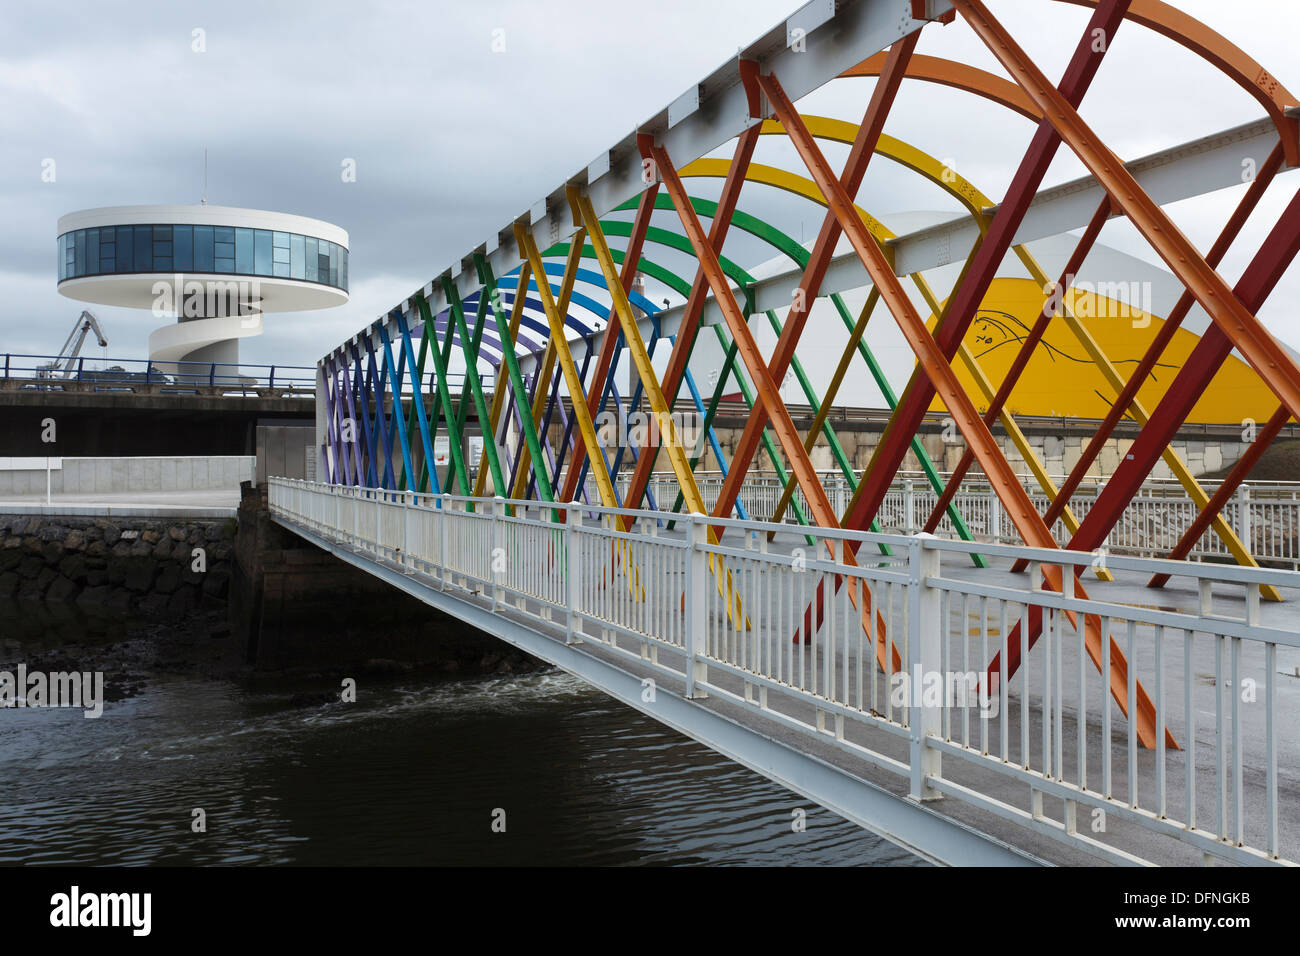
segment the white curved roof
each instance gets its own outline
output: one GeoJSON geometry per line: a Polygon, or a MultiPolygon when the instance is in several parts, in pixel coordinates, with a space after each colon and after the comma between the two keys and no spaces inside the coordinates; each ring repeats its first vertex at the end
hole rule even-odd
{"type": "Polygon", "coordinates": [[[222,206],[198,204],[194,205],[145,205],[101,207],[69,213],[58,219],[56,237],[75,230],[121,225],[165,224],[233,226],[296,233],[327,240],[348,249],[349,238],[346,230],[325,221],[286,213],[222,206]]]}

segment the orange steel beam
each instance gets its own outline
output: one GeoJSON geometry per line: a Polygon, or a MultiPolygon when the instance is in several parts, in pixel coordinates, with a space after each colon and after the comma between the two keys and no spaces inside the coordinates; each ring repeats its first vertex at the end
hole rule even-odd
{"type": "MultiPolygon", "coordinates": [[[[1049,528],[1059,516],[1065,505],[1074,493],[1121,418],[1125,415],[1132,401],[1190,310],[1195,301],[1190,292],[1185,291],[1157,331],[1137,367],[1117,397],[1060,489],[1058,496],[1044,516],[1049,528]]],[[[1283,150],[1279,143],[1262,166],[1206,257],[1206,263],[1216,268],[1237,237],[1279,170],[1283,160],[1283,150]]],[[[1012,570],[1022,570],[1023,564],[1018,562],[1012,570]]]]}
{"type": "MultiPolygon", "coordinates": [[[[1015,84],[1005,78],[966,64],[934,56],[914,53],[906,69],[906,78],[930,82],[979,94],[1036,121],[1041,120],[1041,112],[1035,103],[1015,84]]],[[[882,76],[890,51],[883,51],[840,73],[841,78],[860,77],[882,76]]]]}
{"type": "MultiPolygon", "coordinates": [[[[820,527],[839,529],[837,517],[779,392],[779,387],[767,365],[727,281],[717,255],[712,248],[681,180],[664,147],[653,145],[651,154],[718,305],[731,332],[739,354],[745,364],[760,400],[754,405],[768,408],[776,434],[805,495],[812,516],[820,527]]],[[[870,633],[872,608],[870,595],[851,590],[850,600],[862,615],[864,628],[870,633]]],[[[881,665],[885,667],[888,640],[884,616],[876,611],[877,638],[876,652],[881,665]]],[[[851,566],[857,566],[851,548],[846,544],[839,547],[827,542],[832,558],[851,566]]],[[[901,654],[893,647],[893,669],[901,668],[901,654]]]]}
{"type": "MultiPolygon", "coordinates": [[[[1278,128],[1280,137],[1286,149],[1287,166],[1300,165],[1300,145],[1297,141],[1300,129],[1296,119],[1286,115],[1286,111],[1300,102],[1256,61],[1221,35],[1189,15],[1159,0],[1132,0],[1125,18],[1150,29],[1180,44],[1215,65],[1258,101],[1278,128]]],[[[1096,7],[1100,0],[1063,0],[1081,6],[1096,7]]]]}
{"type": "Polygon", "coordinates": [[[1059,93],[979,0],[952,0],[964,19],[1031,98],[1040,104],[1045,117],[1158,254],[1291,413],[1300,416],[1300,366],[1271,335],[1179,229],[1138,184],[1119,159],[1083,121],[1072,105],[1059,93]]]}
{"type": "MultiPolygon", "coordinates": [[[[619,278],[625,294],[631,290],[643,248],[645,235],[653,213],[659,187],[657,182],[647,187],[642,194],[624,256],[619,278]]],[[[611,304],[603,340],[586,398],[589,416],[595,417],[608,378],[620,331],[620,318],[617,310],[611,304]]],[[[574,441],[559,500],[563,502],[574,500],[577,493],[577,482],[582,470],[582,458],[586,451],[585,442],[579,430],[575,430],[574,441]]],[[[582,242],[576,242],[580,256],[582,242]]]]}
{"type": "MultiPolygon", "coordinates": [[[[1181,45],[1218,69],[1260,103],[1274,123],[1285,146],[1288,167],[1300,164],[1297,130],[1298,120],[1288,114],[1300,101],[1256,61],[1233,43],[1198,20],[1160,0],[1133,0],[1124,18],[1152,30],[1181,45]]],[[[908,77],[978,93],[1036,121],[1042,117],[1040,108],[1018,87],[1004,78],[965,64],[935,57],[917,55],[908,69],[908,77]]],[[[842,77],[877,75],[884,62],[882,52],[841,73],[842,77]]],[[[1096,8],[1100,0],[1062,0],[1081,6],[1096,8]]]]}
{"type": "MultiPolygon", "coordinates": [[[[1167,557],[1174,560],[1183,560],[1223,508],[1270,444],[1278,435],[1291,416],[1285,407],[1280,407],[1255,436],[1248,449],[1232,468],[1206,506],[1199,514],[1167,557]]],[[[1148,583],[1149,587],[1163,587],[1172,577],[1164,572],[1153,576],[1148,583]]]]}
{"type": "MultiPolygon", "coordinates": [[[[552,334],[548,341],[537,374],[532,410],[519,409],[520,415],[531,413],[542,447],[550,444],[541,426],[544,410],[552,387],[553,375],[563,376],[563,372],[555,373],[555,364],[557,357],[557,345],[552,334]]],[[[580,264],[586,231],[580,227],[573,237],[562,280],[557,308],[563,330],[563,320],[567,313],[580,264]]],[[[529,473],[531,456],[526,443],[519,451],[516,477],[509,497],[517,499],[523,497],[529,473]]],[[[540,295],[542,283],[548,284],[548,289],[542,299],[549,295],[549,279],[546,274],[535,275],[540,295]]],[[[528,291],[523,285],[522,292],[528,291]]]]}
{"type": "MultiPolygon", "coordinates": [[[[895,43],[889,50],[885,67],[870,99],[838,184],[850,195],[856,194],[880,139],[885,119],[895,98],[920,35],[919,30],[895,43]]],[[[791,363],[794,352],[842,231],[842,226],[834,211],[829,207],[797,288],[799,292],[788,313],[770,362],[764,363],[764,368],[776,380],[783,379],[791,363]]],[[[733,452],[731,467],[720,491],[714,510],[715,517],[729,515],[737,499],[771,412],[762,402],[756,402],[733,452]]],[[[764,78],[756,76],[756,82],[762,87],[764,78]]]]}
{"type": "MultiPolygon", "coordinates": [[[[947,359],[955,356],[975,314],[999,268],[1062,140],[1046,120],[1040,123],[975,255],[951,294],[944,317],[935,326],[934,337],[947,359]]],[[[914,371],[891,416],[845,514],[844,527],[865,528],[876,515],[907,452],[911,439],[924,419],[935,394],[934,387],[919,368],[914,371]]],[[[1061,82],[1061,88],[1072,102],[1081,101],[1111,44],[1097,42],[1097,37],[1110,38],[1121,25],[1129,0],[1109,0],[1095,12],[1077,45],[1061,82]]]]}
{"type": "MultiPolygon", "coordinates": [[[[794,145],[831,208],[918,359],[919,366],[929,378],[985,472],[1021,536],[1030,546],[1057,549],[1056,543],[947,360],[894,274],[892,267],[857,213],[853,201],[835,176],[816,143],[774,75],[759,76],[760,85],[794,145]]],[[[1109,639],[1112,664],[1109,677],[1111,694],[1124,712],[1128,714],[1127,663],[1116,642],[1101,631],[1099,619],[1085,615],[1086,649],[1100,673],[1102,666],[1102,642],[1109,639]]],[[[1155,707],[1139,683],[1136,721],[1138,734],[1147,748],[1156,745],[1155,707]]],[[[1063,591],[1065,569],[1043,565],[1044,583],[1053,590],[1063,591]]],[[[1072,582],[1074,594],[1086,597],[1076,576],[1072,582]]],[[[1166,745],[1177,749],[1177,743],[1165,727],[1166,745]]],[[[1077,615],[1069,611],[1069,619],[1077,625],[1077,615]]]]}
{"type": "MultiPolygon", "coordinates": [[[[731,222],[761,131],[761,124],[756,124],[741,134],[711,222],[708,238],[711,249],[717,254],[721,253],[731,222]]],[[[701,265],[697,270],[662,380],[663,390],[670,401],[675,401],[689,361],[709,287],[706,275],[701,265]]],[[[658,451],[657,429],[649,429],[646,443],[640,454],[624,500],[625,507],[638,508],[649,481],[658,451]]],[[[759,105],[756,89],[751,78],[757,66],[751,61],[740,61],[740,73],[748,94],[751,112],[757,112],[759,105]]],[[[643,158],[653,161],[653,137],[638,136],[637,142],[643,158]]]]}
{"type": "MultiPolygon", "coordinates": [[[[985,413],[984,419],[989,428],[995,422],[1048,327],[1056,315],[1055,303],[1059,303],[1072,284],[1084,260],[1094,244],[1109,215],[1111,206],[1108,198],[1104,198],[1089,224],[1055,286],[1048,295],[1038,319],[1023,341],[996,394],[985,413]]],[[[973,450],[968,446],[949,478],[935,507],[924,526],[925,532],[934,533],[974,459],[973,450]]],[[[1045,522],[1050,529],[1052,523],[1045,522]]],[[[1062,497],[1058,492],[1057,501],[1062,497]]]]}

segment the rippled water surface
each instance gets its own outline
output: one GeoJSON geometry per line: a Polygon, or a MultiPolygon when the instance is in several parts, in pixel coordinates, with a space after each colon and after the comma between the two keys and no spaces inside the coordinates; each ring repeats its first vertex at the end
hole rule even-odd
{"type": "Polygon", "coordinates": [[[566,674],[546,673],[478,680],[360,681],[358,703],[291,707],[292,689],[254,690],[231,683],[155,679],[140,697],[107,706],[101,720],[86,720],[79,711],[0,709],[0,862],[103,864],[782,864],[913,864],[912,856],[624,707],[566,674]],[[193,809],[205,810],[207,833],[192,833],[193,809]],[[792,810],[806,809],[806,830],[792,831],[792,810]],[[506,833],[492,832],[493,811],[505,810],[506,833]]]}

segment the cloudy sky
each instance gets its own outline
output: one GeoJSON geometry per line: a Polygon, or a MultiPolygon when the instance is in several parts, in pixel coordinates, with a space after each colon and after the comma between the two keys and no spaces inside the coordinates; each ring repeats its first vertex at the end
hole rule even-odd
{"type": "MultiPolygon", "coordinates": [[[[82,307],[56,292],[55,225],[60,214],[97,205],[198,202],[202,191],[204,148],[209,156],[208,202],[290,212],[336,222],[350,233],[352,301],[329,312],[268,316],[265,335],[241,345],[243,361],[307,365],[500,227],[794,9],[793,0],[656,0],[655,4],[581,0],[455,3],[251,2],[193,3],[135,0],[129,3],[5,4],[0,14],[0,189],[4,226],[0,234],[0,352],[53,353],[82,307]],[[356,161],[356,182],[342,182],[341,163],[356,161]],[[54,182],[41,179],[52,158],[54,182]]],[[[1252,98],[1171,42],[1130,24],[1120,35],[1083,107],[1084,117],[1127,159],[1263,116],[1252,98]]],[[[885,130],[947,161],[994,198],[1000,197],[1033,130],[1031,124],[963,95],[909,83],[885,130]]],[[[1177,0],[1176,5],[1208,23],[1254,56],[1290,88],[1299,91],[1300,4],[1263,0],[1177,0]]],[[[1087,19],[1086,9],[1047,0],[991,0],[990,5],[1055,81],[1087,19]]],[[[917,209],[958,211],[933,187],[877,162],[858,199],[882,220],[917,209]]],[[[1208,247],[1244,187],[1236,187],[1168,210],[1202,250],[1208,247]]],[[[93,307],[104,324],[113,357],[144,357],[155,319],[146,312],[93,307]]],[[[1281,178],[1221,270],[1232,281],[1300,181],[1294,172],[1281,178]]],[[[927,28],[919,49],[1001,71],[977,38],[961,24],[927,28]]],[[[757,187],[742,198],[743,209],[779,217],[796,238],[812,240],[821,214],[757,187]]],[[[801,110],[859,121],[871,81],[840,80],[805,99],[801,110]]],[[[1262,315],[1281,339],[1300,347],[1300,270],[1293,268],[1262,315]]],[[[1102,241],[1154,260],[1132,228],[1112,221],[1102,241]]],[[[794,167],[788,147],[764,141],[756,160],[794,167]]],[[[1076,159],[1062,154],[1048,175],[1048,185],[1082,174],[1076,159]]],[[[826,148],[837,164],[847,151],[826,148]]]]}

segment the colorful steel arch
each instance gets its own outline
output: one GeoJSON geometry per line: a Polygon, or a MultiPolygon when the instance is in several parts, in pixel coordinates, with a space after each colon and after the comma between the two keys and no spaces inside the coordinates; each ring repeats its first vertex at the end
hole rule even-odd
{"type": "MultiPolygon", "coordinates": [[[[1063,0],[1089,12],[1060,84],[1053,84],[980,0],[915,0],[901,21],[883,16],[880,0],[853,0],[837,7],[835,43],[810,59],[766,42],[749,50],[625,140],[320,362],[322,473],[335,483],[539,500],[560,520],[573,501],[674,512],[747,517],[746,483],[762,465],[784,488],[771,518],[824,528],[870,529],[910,450],[939,498],[924,527],[935,532],[946,515],[957,535],[975,539],[953,502],[965,476],[978,466],[1024,544],[1057,549],[1050,527],[1060,518],[1076,551],[1099,548],[1157,462],[1163,458],[1201,511],[1170,555],[1179,559],[1210,528],[1242,565],[1256,562],[1220,512],[1260,452],[1257,443],[1210,496],[1169,444],[1234,350],[1257,387],[1278,402],[1259,440],[1270,441],[1300,410],[1300,366],[1256,315],[1300,248],[1300,196],[1291,199],[1235,285],[1214,271],[1282,173],[1300,164],[1297,100],[1272,74],[1233,43],[1161,0],[1063,0]],[[1126,166],[1080,117],[1078,107],[1121,29],[1148,29],[1193,53],[1264,112],[1264,119],[1126,166]],[[1000,202],[920,149],[883,132],[900,87],[907,80],[928,84],[939,99],[974,96],[1036,126],[1000,202]],[[1186,291],[1168,315],[1156,319],[1141,357],[1127,374],[1080,312],[1087,299],[1075,280],[1109,219],[1129,221],[1186,291]],[[1074,343],[1110,405],[1077,465],[1058,487],[1016,421],[1013,402],[1040,350],[1064,336],[1074,343]],[[930,182],[963,211],[945,228],[963,244],[940,254],[925,234],[897,235],[858,202],[876,155],[930,182]],[[1235,184],[1209,155],[1229,142],[1258,160],[1257,172],[1211,249],[1198,251],[1168,218],[1164,204],[1235,184]],[[1004,365],[976,355],[967,337],[1009,254],[1020,265],[1034,317],[1004,365]],[[891,415],[865,469],[854,466],[829,416],[857,354],[885,399],[891,415]],[[818,298],[830,303],[848,338],[821,393],[796,353],[818,298]],[[943,24],[972,32],[998,60],[1007,76],[916,51],[919,38],[943,24]],[[790,228],[741,208],[741,193],[760,199],[769,189],[818,210],[822,224],[810,249],[793,239],[790,228]],[[1086,513],[1070,509],[1081,483],[1122,418],[1139,424],[1138,438],[1086,513]],[[800,113],[795,100],[826,82],[854,85],[872,83],[861,121],[800,113]],[[899,391],[875,355],[873,316],[883,311],[896,323],[917,362],[899,391]],[[920,441],[927,416],[939,410],[948,415],[966,445],[955,469],[944,475],[920,441]],[[1071,206],[1041,187],[1048,167],[1063,145],[1089,170],[1071,206]],[[624,431],[629,410],[645,402],[659,425],[635,446],[606,447],[597,424],[610,415],[624,431]],[[1210,320],[1170,382],[1152,376],[1197,304],[1210,320]],[[794,270],[768,278],[723,251],[732,227],[794,270]],[[841,514],[833,507],[811,458],[816,443],[824,441],[853,495],[841,514]],[[1034,238],[1083,229],[1058,277],[1049,276],[1030,248],[1034,238]],[[713,427],[727,390],[739,390],[750,416],[729,454],[713,427]],[[709,328],[724,359],[710,393],[702,392],[690,366],[700,333],[709,328]],[[1000,425],[1050,503],[1040,515],[990,429],[1000,425]],[[683,391],[701,423],[703,444],[686,448],[671,417],[683,391]],[[789,372],[814,416],[810,429],[799,431],[779,389],[789,372]],[[723,477],[717,502],[707,509],[697,480],[706,444],[723,477]],[[792,145],[799,169],[754,160],[764,136],[792,145]],[[681,303],[662,308],[632,288],[638,273],[671,291],[681,303]],[[647,495],[655,470],[671,470],[681,491],[672,503],[647,495]],[[478,463],[463,453],[471,418],[485,440],[478,463]],[[957,281],[943,294],[930,272],[951,262],[958,265],[957,281]],[[751,323],[765,320],[777,342],[769,355],[760,348],[751,323]],[[822,150],[829,143],[849,146],[848,158],[837,172],[822,150]],[[865,305],[855,315],[843,293],[867,288],[865,305]],[[620,395],[615,372],[631,366],[629,395],[620,395]],[[440,432],[448,441],[449,465],[435,466],[440,432]]],[[[1072,618],[1096,667],[1109,658],[1110,692],[1146,746],[1176,746],[1139,681],[1130,694],[1128,663],[1101,620],[1072,618]]],[[[897,654],[869,595],[853,595],[881,661],[897,654]]],[[[1042,587],[1083,595],[1082,572],[1044,565],[1042,587]]],[[[1021,648],[1019,630],[1009,639],[1007,660],[988,663],[990,684],[1017,671],[1021,648]]],[[[735,621],[745,620],[722,567],[713,569],[735,621]]],[[[804,614],[805,629],[818,623],[827,595],[818,591],[804,614]]],[[[1031,611],[1023,645],[1032,649],[1044,622],[1031,611]]],[[[827,545],[839,562],[856,562],[856,544],[827,545]]]]}

